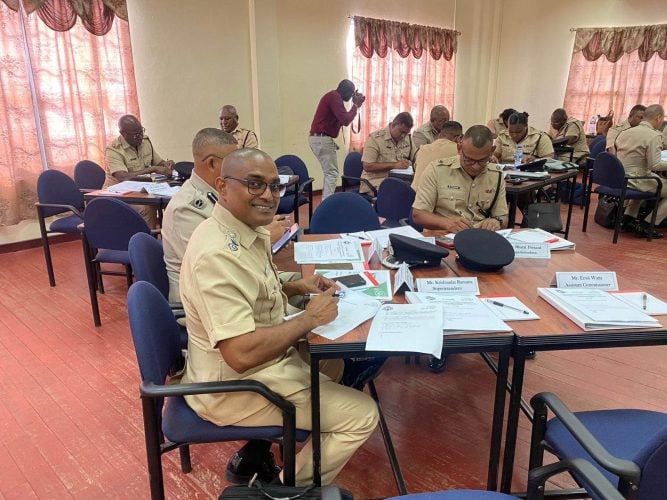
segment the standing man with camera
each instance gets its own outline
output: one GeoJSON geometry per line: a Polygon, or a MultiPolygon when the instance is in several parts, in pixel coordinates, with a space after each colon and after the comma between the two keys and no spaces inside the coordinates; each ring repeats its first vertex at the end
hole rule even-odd
{"type": "Polygon", "coordinates": [[[320,99],[310,129],[309,145],[322,167],[324,177],[322,195],[322,200],[334,193],[336,188],[339,173],[338,169],[336,152],[338,148],[334,140],[338,135],[341,127],[349,125],[357,114],[357,110],[365,100],[365,96],[357,92],[354,85],[350,80],[343,79],[336,89],[328,92],[320,99]],[[352,106],[348,112],[345,107],[344,102],[348,102],[352,98],[352,106]]]}

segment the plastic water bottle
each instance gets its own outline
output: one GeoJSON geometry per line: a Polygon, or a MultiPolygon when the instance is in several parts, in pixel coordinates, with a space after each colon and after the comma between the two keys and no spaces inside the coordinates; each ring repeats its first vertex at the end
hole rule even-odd
{"type": "Polygon", "coordinates": [[[589,134],[594,135],[597,133],[597,123],[599,119],[599,115],[595,115],[590,119],[589,126],[589,134]]]}
{"type": "Polygon", "coordinates": [[[514,158],[514,165],[517,166],[522,164],[523,162],[523,147],[519,144],[516,149],[515,155],[514,158]]]}

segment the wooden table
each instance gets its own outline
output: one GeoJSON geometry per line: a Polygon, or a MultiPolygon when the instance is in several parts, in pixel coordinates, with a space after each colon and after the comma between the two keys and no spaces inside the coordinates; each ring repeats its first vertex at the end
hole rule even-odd
{"type": "MultiPolygon", "coordinates": [[[[505,392],[508,376],[509,359],[514,342],[514,335],[510,332],[445,335],[443,347],[447,353],[484,353],[495,352],[499,354],[494,403],[487,483],[487,489],[496,490],[500,457],[505,399],[505,392]]],[[[368,356],[401,356],[417,354],[413,352],[369,352],[365,350],[366,340],[369,332],[371,321],[369,320],[340,338],[332,340],[313,334],[309,336],[308,344],[311,357],[312,438],[313,448],[314,483],[321,484],[321,467],[319,365],[320,359],[368,356]]],[[[400,469],[385,422],[381,417],[380,425],[398,489],[401,494],[407,492],[400,469]]],[[[437,268],[414,268],[412,271],[415,278],[434,277],[457,277],[456,272],[444,264],[437,268]]],[[[304,235],[299,241],[315,241],[340,237],[338,235],[304,235]]],[[[303,265],[301,270],[304,277],[314,273],[314,265],[303,265]]],[[[405,303],[404,295],[394,297],[395,303],[405,303]]],[[[377,395],[371,385],[371,394],[377,402],[377,395]]],[[[376,262],[375,268],[382,268],[376,262]]]]}
{"type": "MultiPolygon", "coordinates": [[[[552,252],[552,259],[518,259],[498,273],[484,273],[472,272],[462,267],[452,255],[446,260],[448,264],[459,276],[477,276],[482,293],[514,295],[539,316],[541,320],[513,322],[515,343],[512,355],[514,359],[501,484],[501,491],[508,493],[511,487],[519,416],[520,412],[526,355],[532,351],[564,350],[659,345],[667,345],[667,328],[585,331],[537,295],[537,287],[550,287],[556,272],[610,271],[601,265],[571,250],[552,252]]],[[[620,289],[639,289],[629,280],[619,279],[620,289]]]]}

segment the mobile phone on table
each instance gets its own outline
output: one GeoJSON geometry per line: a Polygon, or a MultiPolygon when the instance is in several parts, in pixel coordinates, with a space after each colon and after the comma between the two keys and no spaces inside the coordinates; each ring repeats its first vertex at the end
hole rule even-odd
{"type": "Polygon", "coordinates": [[[449,236],[443,236],[445,235],[441,236],[436,236],[435,239],[435,243],[439,246],[449,249],[454,249],[454,238],[453,238],[449,236]]]}
{"type": "Polygon", "coordinates": [[[330,278],[333,280],[340,283],[348,288],[353,288],[362,287],[367,285],[366,279],[359,274],[353,274],[337,277],[330,278]]]}

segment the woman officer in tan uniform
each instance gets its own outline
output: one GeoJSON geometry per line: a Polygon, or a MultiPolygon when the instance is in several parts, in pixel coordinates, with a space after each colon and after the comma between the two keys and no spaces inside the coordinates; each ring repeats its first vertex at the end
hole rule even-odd
{"type": "Polygon", "coordinates": [[[522,146],[524,163],[541,158],[553,158],[554,152],[551,140],[547,134],[532,127],[528,126],[528,113],[524,113],[514,112],[508,119],[508,128],[499,134],[496,140],[494,155],[497,159],[499,163],[513,163],[518,145],[522,146]]]}

